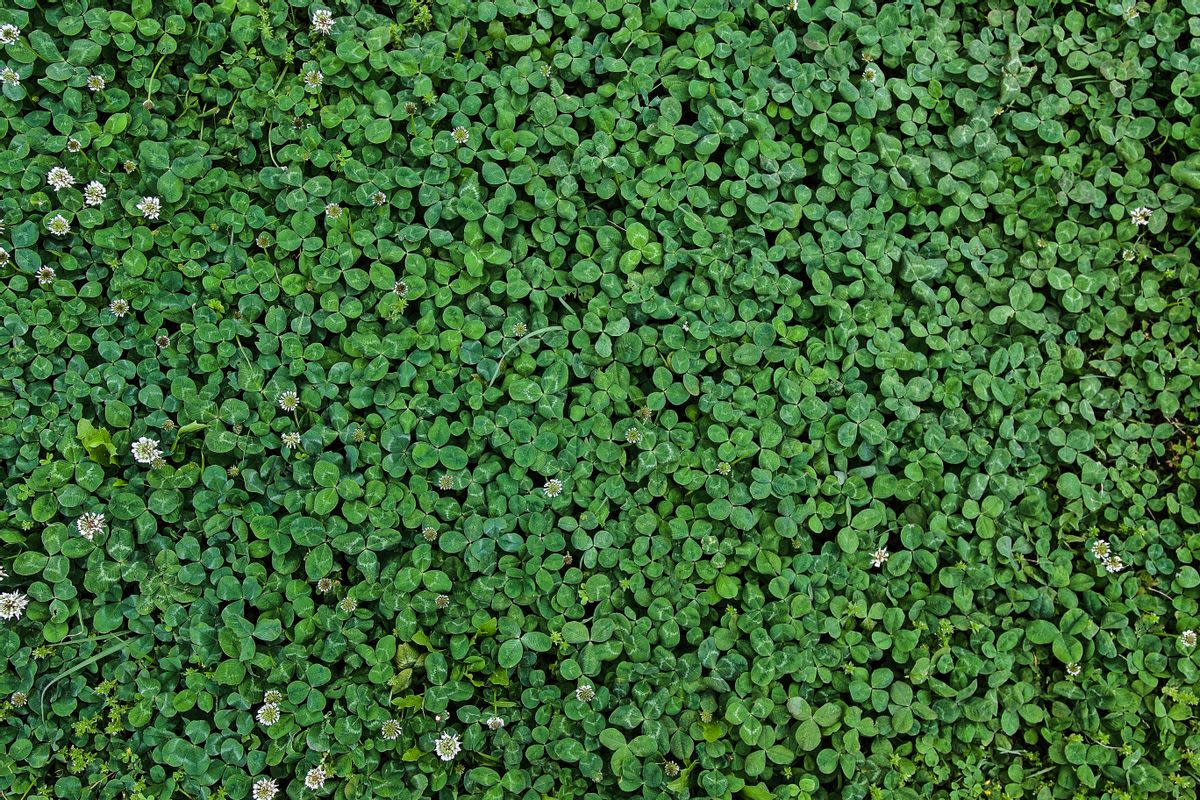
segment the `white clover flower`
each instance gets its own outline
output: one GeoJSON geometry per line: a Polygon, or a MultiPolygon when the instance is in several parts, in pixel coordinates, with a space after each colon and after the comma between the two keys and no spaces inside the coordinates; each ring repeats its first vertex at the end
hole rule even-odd
{"type": "Polygon", "coordinates": [[[9,67],[5,67],[0,72],[0,82],[7,86],[18,86],[20,83],[20,77],[18,73],[9,67]]]}
{"type": "Polygon", "coordinates": [[[794,12],[798,10],[798,0],[788,0],[787,9],[794,12]]]}
{"type": "Polygon", "coordinates": [[[158,335],[155,340],[156,345],[161,349],[164,349],[170,346],[170,338],[167,334],[163,333],[158,335]]]}
{"type": "Polygon", "coordinates": [[[1136,258],[1136,254],[1133,249],[1127,248],[1123,248],[1121,255],[1122,259],[1127,262],[1133,262],[1136,258]]]}
{"type": "Polygon", "coordinates": [[[1111,553],[1111,549],[1107,541],[1103,539],[1098,539],[1091,545],[1091,551],[1094,557],[1101,560],[1106,559],[1111,553]]]}
{"type": "Polygon", "coordinates": [[[323,83],[323,74],[320,70],[312,69],[305,72],[303,78],[304,83],[307,89],[311,91],[319,90],[323,83]]]}
{"type": "Polygon", "coordinates": [[[352,613],[358,608],[358,601],[354,598],[348,596],[338,603],[338,608],[345,613],[352,613]]]}
{"type": "Polygon", "coordinates": [[[443,474],[438,481],[438,488],[446,491],[454,489],[455,484],[453,476],[449,474],[443,474]]]}
{"type": "Polygon", "coordinates": [[[1197,631],[1189,629],[1182,632],[1179,638],[1180,643],[1183,647],[1190,648],[1195,647],[1198,640],[1197,631]]]}
{"type": "Polygon", "coordinates": [[[0,267],[4,267],[8,265],[11,257],[8,251],[2,247],[0,247],[0,267]]]}
{"type": "Polygon", "coordinates": [[[18,708],[23,707],[27,704],[28,697],[26,693],[21,691],[16,691],[11,694],[9,700],[11,705],[18,708]]]}
{"type": "Polygon", "coordinates": [[[281,716],[280,707],[278,703],[270,702],[264,704],[257,713],[256,718],[259,723],[267,727],[275,724],[280,720],[281,716]]]}
{"type": "Polygon", "coordinates": [[[717,468],[718,473],[722,475],[722,476],[726,476],[730,474],[732,470],[732,465],[728,462],[722,461],[718,463],[717,468]]]}
{"type": "Polygon", "coordinates": [[[2,566],[0,566],[0,580],[8,577],[7,570],[2,566]]]}
{"type": "Polygon", "coordinates": [[[107,190],[100,182],[93,180],[86,185],[83,191],[85,205],[91,207],[100,205],[106,198],[107,194],[107,190]]]}
{"type": "Polygon", "coordinates": [[[528,325],[524,322],[518,322],[513,325],[512,331],[512,335],[517,337],[524,336],[528,330],[528,325]]]}
{"type": "Polygon", "coordinates": [[[311,790],[317,790],[323,788],[327,777],[326,772],[324,767],[319,765],[311,769],[306,773],[305,780],[305,787],[311,790]]]}
{"type": "Polygon", "coordinates": [[[544,483],[543,491],[548,498],[554,498],[561,494],[563,490],[563,485],[562,481],[556,478],[551,478],[544,483]]]}
{"type": "Polygon", "coordinates": [[[1076,677],[1081,673],[1082,669],[1080,664],[1076,663],[1071,663],[1066,666],[1066,671],[1068,675],[1072,677],[1076,677]]]}
{"type": "Polygon", "coordinates": [[[873,567],[878,568],[884,566],[890,557],[890,553],[884,548],[878,548],[872,555],[871,563],[873,567]]]}
{"type": "Polygon", "coordinates": [[[461,750],[461,743],[457,734],[448,731],[441,734],[435,742],[434,749],[439,758],[444,762],[448,762],[454,759],[461,750]]]}
{"type": "Polygon", "coordinates": [[[312,25],[312,30],[319,35],[329,35],[331,32],[335,23],[335,19],[331,11],[324,9],[319,9],[314,11],[311,19],[312,25]]]}
{"type": "Polygon", "coordinates": [[[550,78],[552,71],[551,64],[547,63],[541,66],[541,73],[544,78],[550,78]]]}
{"type": "Polygon", "coordinates": [[[5,45],[11,45],[17,43],[21,33],[20,29],[16,25],[10,24],[4,24],[0,26],[0,44],[5,45]]]}
{"type": "Polygon", "coordinates": [[[458,126],[452,131],[452,135],[455,142],[460,145],[464,145],[468,143],[470,139],[470,134],[466,127],[458,126]]]}
{"type": "Polygon", "coordinates": [[[331,203],[326,205],[325,210],[325,214],[328,219],[333,220],[339,219],[343,215],[343,210],[337,203],[331,203]]]}
{"type": "Polygon", "coordinates": [[[283,698],[282,692],[277,689],[271,689],[264,692],[263,701],[265,703],[275,703],[277,704],[281,702],[283,698]]]}
{"type": "Polygon", "coordinates": [[[78,532],[89,541],[93,541],[95,536],[103,533],[106,527],[106,522],[103,514],[94,512],[90,513],[86,513],[79,518],[76,524],[78,532]]]}
{"type": "Polygon", "coordinates": [[[1142,206],[1132,210],[1130,215],[1131,221],[1135,226],[1146,226],[1150,220],[1152,211],[1147,207],[1142,206]]]}
{"type": "Polygon", "coordinates": [[[407,283],[403,279],[395,281],[393,288],[393,293],[400,297],[405,297],[409,290],[407,283]]]}
{"type": "Polygon", "coordinates": [[[44,286],[50,285],[54,282],[56,275],[55,271],[52,267],[44,266],[38,269],[35,274],[37,278],[39,285],[44,286]]]}
{"type": "Polygon", "coordinates": [[[318,593],[325,594],[333,590],[335,583],[333,579],[326,577],[318,580],[317,585],[318,593]]]}
{"type": "Polygon", "coordinates": [[[252,795],[253,800],[272,800],[278,792],[278,787],[275,781],[271,779],[264,778],[257,781],[253,784],[252,795]]]}
{"type": "Polygon", "coordinates": [[[636,444],[641,441],[642,435],[638,428],[632,427],[626,431],[624,439],[627,443],[636,444]]]}
{"type": "Polygon", "coordinates": [[[432,542],[436,540],[438,536],[437,531],[434,527],[430,526],[423,527],[422,534],[423,538],[427,541],[432,542]]]}
{"type": "Polygon", "coordinates": [[[880,77],[880,71],[872,64],[868,64],[864,69],[862,73],[862,78],[868,82],[873,84],[877,83],[880,77]]]}
{"type": "Polygon", "coordinates": [[[137,170],[137,163],[131,160],[127,160],[123,162],[123,168],[127,174],[130,174],[137,170]]]}
{"type": "Polygon", "coordinates": [[[68,139],[67,146],[68,153],[79,153],[83,148],[82,144],[78,139],[71,137],[73,138],[68,139]]]}
{"type": "Polygon", "coordinates": [[[154,221],[159,218],[162,206],[160,198],[152,196],[144,196],[140,202],[135,206],[143,215],[145,219],[154,221]]]}
{"type": "Polygon", "coordinates": [[[582,684],[575,690],[575,696],[578,701],[585,702],[590,702],[595,696],[594,688],[589,684],[582,684]]]}
{"type": "Polygon", "coordinates": [[[56,214],[49,222],[47,227],[50,233],[56,236],[64,236],[70,233],[70,224],[68,220],[60,214],[56,214]]]}
{"type": "Polygon", "coordinates": [[[57,192],[69,187],[75,183],[75,179],[68,170],[60,166],[56,166],[49,171],[47,175],[47,183],[57,192]]]}
{"type": "Polygon", "coordinates": [[[501,729],[505,726],[504,720],[498,716],[490,716],[485,722],[485,724],[490,730],[495,731],[501,729]]]}
{"type": "Polygon", "coordinates": [[[9,620],[19,619],[23,614],[29,602],[28,597],[19,591],[0,594],[0,619],[9,620]]]}
{"type": "Polygon", "coordinates": [[[138,463],[147,464],[153,464],[154,461],[162,458],[162,454],[159,448],[159,441],[148,437],[141,437],[131,445],[131,451],[133,456],[138,463]]]}
{"type": "Polygon", "coordinates": [[[1120,572],[1125,568],[1125,564],[1120,557],[1114,554],[1105,559],[1103,563],[1107,572],[1115,574],[1120,572]]]}
{"type": "Polygon", "coordinates": [[[448,595],[440,594],[435,599],[435,605],[438,609],[443,610],[449,607],[450,603],[450,599],[448,595]]]}
{"type": "Polygon", "coordinates": [[[294,449],[299,447],[301,443],[301,435],[297,432],[287,432],[282,435],[282,442],[285,448],[294,449]]]}
{"type": "Polygon", "coordinates": [[[96,93],[102,91],[106,86],[106,80],[100,75],[96,74],[92,74],[87,77],[86,82],[87,87],[91,92],[96,93]]]}
{"type": "Polygon", "coordinates": [[[122,298],[115,298],[109,305],[109,310],[115,317],[120,318],[129,313],[130,309],[130,305],[128,301],[122,298]]]}
{"type": "Polygon", "coordinates": [[[278,396],[277,401],[281,409],[288,412],[295,411],[299,406],[299,400],[298,395],[295,391],[289,390],[282,393],[278,396]]]}
{"type": "Polygon", "coordinates": [[[376,206],[383,206],[387,201],[387,195],[382,191],[377,191],[371,195],[371,201],[376,206]]]}
{"type": "Polygon", "coordinates": [[[399,738],[401,731],[401,724],[395,719],[388,719],[381,727],[381,735],[385,740],[394,741],[399,738]]]}

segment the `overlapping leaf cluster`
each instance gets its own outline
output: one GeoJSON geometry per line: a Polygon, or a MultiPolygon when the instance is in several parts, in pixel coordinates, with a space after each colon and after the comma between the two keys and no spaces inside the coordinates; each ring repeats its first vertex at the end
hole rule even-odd
{"type": "Polygon", "coordinates": [[[1200,1],[992,2],[500,0],[313,5],[275,0],[12,3],[1,11],[0,455],[5,463],[0,529],[0,796],[15,798],[559,798],[1195,798],[1198,754],[1200,321],[1195,254],[1200,186],[1200,1]]]}

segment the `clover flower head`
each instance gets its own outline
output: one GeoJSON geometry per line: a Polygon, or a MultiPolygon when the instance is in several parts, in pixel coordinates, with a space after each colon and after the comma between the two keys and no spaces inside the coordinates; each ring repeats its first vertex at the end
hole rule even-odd
{"type": "Polygon", "coordinates": [[[68,139],[66,147],[68,152],[73,154],[81,152],[83,148],[82,142],[73,137],[68,139]]]}
{"type": "Polygon", "coordinates": [[[337,203],[328,203],[325,208],[325,214],[328,219],[333,220],[339,219],[343,213],[343,209],[337,203]]]}
{"type": "Polygon", "coordinates": [[[466,127],[458,126],[452,130],[452,136],[455,142],[460,145],[464,145],[468,143],[470,139],[470,133],[466,127]]]}
{"type": "Polygon", "coordinates": [[[868,64],[864,69],[862,73],[862,78],[868,82],[873,84],[877,83],[880,77],[880,73],[877,67],[872,64],[868,64]]]}
{"type": "Polygon", "coordinates": [[[57,213],[49,222],[47,226],[50,233],[56,236],[64,236],[70,233],[70,222],[63,216],[57,213]]]}
{"type": "Polygon", "coordinates": [[[582,684],[575,690],[575,696],[578,701],[585,702],[590,702],[595,696],[594,688],[589,684],[582,684]]]}
{"type": "Polygon", "coordinates": [[[324,787],[327,775],[324,767],[319,765],[307,771],[305,778],[305,787],[311,790],[317,790],[324,787]]]}
{"type": "Polygon", "coordinates": [[[485,720],[485,724],[490,730],[494,731],[502,729],[505,725],[505,721],[501,717],[493,715],[485,720]]]}
{"type": "Polygon", "coordinates": [[[47,182],[56,192],[69,187],[75,183],[75,179],[68,170],[60,166],[56,166],[49,171],[47,175],[47,182]]]}
{"type": "Polygon", "coordinates": [[[798,0],[788,0],[787,9],[794,12],[798,10],[798,0]]]}
{"type": "Polygon", "coordinates": [[[427,541],[432,542],[436,540],[438,536],[437,530],[431,526],[427,526],[423,528],[422,533],[423,538],[427,541]]]}
{"type": "Polygon", "coordinates": [[[547,498],[552,498],[556,497],[562,493],[564,487],[562,481],[556,478],[551,478],[545,482],[543,490],[547,498]]]}
{"type": "Polygon", "coordinates": [[[76,524],[78,532],[89,541],[93,541],[96,535],[103,533],[106,527],[106,523],[104,514],[93,512],[83,514],[78,520],[76,524]]]}
{"type": "Polygon", "coordinates": [[[383,206],[387,201],[387,195],[382,191],[376,191],[371,196],[372,203],[376,206],[383,206]]]}
{"type": "Polygon", "coordinates": [[[674,760],[669,760],[663,764],[663,770],[665,775],[669,778],[674,778],[678,776],[680,772],[680,766],[674,760]]]}
{"type": "Polygon", "coordinates": [[[395,295],[401,297],[405,297],[409,290],[408,283],[402,279],[395,281],[392,291],[395,295]]]}
{"type": "Polygon", "coordinates": [[[541,73],[544,78],[549,78],[552,73],[552,66],[548,63],[542,65],[541,69],[541,73]]]}
{"type": "Polygon", "coordinates": [[[1192,648],[1197,645],[1198,635],[1196,631],[1191,629],[1181,632],[1179,639],[1180,643],[1183,647],[1192,648]]]}
{"type": "Polygon", "coordinates": [[[528,330],[527,324],[524,322],[517,322],[512,329],[512,336],[524,336],[528,330]]]}
{"type": "Polygon", "coordinates": [[[109,305],[110,312],[116,317],[121,318],[130,312],[130,305],[128,301],[122,298],[115,298],[109,305]]]}
{"type": "Polygon", "coordinates": [[[0,581],[8,576],[7,570],[2,566],[0,566],[0,581]]]}
{"type": "Polygon", "coordinates": [[[338,607],[343,613],[352,613],[358,608],[358,601],[352,597],[348,596],[339,602],[338,607]]]}
{"type": "Polygon", "coordinates": [[[29,602],[28,598],[24,593],[17,591],[0,594],[0,619],[7,620],[15,620],[20,618],[23,614],[29,602]]]}
{"type": "Polygon", "coordinates": [[[323,73],[319,70],[315,69],[311,69],[304,72],[303,80],[306,88],[312,91],[318,90],[323,84],[323,73]]]}
{"type": "Polygon", "coordinates": [[[0,267],[4,267],[8,265],[11,257],[9,252],[5,248],[0,247],[0,267]]]}
{"type": "Polygon", "coordinates": [[[4,67],[0,72],[0,83],[7,86],[18,86],[20,83],[20,76],[16,71],[9,67],[4,67]]]}
{"type": "Polygon", "coordinates": [[[1103,539],[1098,539],[1091,545],[1091,551],[1094,557],[1101,560],[1106,559],[1111,553],[1111,549],[1108,542],[1103,539]]]}
{"type": "Polygon", "coordinates": [[[635,444],[641,441],[642,435],[638,428],[632,427],[626,431],[624,438],[627,443],[635,444]]]}
{"type": "Polygon", "coordinates": [[[135,206],[143,215],[145,219],[154,221],[159,218],[161,211],[161,202],[160,198],[152,196],[144,196],[140,202],[135,206]]]}
{"type": "Polygon", "coordinates": [[[277,399],[279,405],[281,409],[287,412],[295,411],[299,406],[299,401],[298,394],[292,390],[281,392],[277,399]]]}
{"type": "Polygon", "coordinates": [[[318,580],[317,585],[318,593],[325,594],[333,590],[336,584],[336,582],[331,578],[325,577],[318,580]]]}
{"type": "Polygon", "coordinates": [[[0,44],[5,45],[16,44],[21,34],[20,30],[15,24],[4,24],[0,26],[0,44]]]}
{"type": "Polygon", "coordinates": [[[447,762],[452,761],[458,754],[461,750],[461,743],[457,734],[448,731],[441,734],[435,741],[434,748],[435,752],[442,761],[447,762]]]}
{"type": "Polygon", "coordinates": [[[1147,207],[1141,206],[1132,210],[1130,216],[1131,222],[1136,226],[1145,226],[1149,223],[1152,211],[1147,207]]]}
{"type": "Polygon", "coordinates": [[[722,461],[718,463],[717,468],[718,473],[722,475],[722,476],[726,476],[730,474],[732,470],[732,465],[728,462],[722,461]]]}
{"type": "Polygon", "coordinates": [[[393,741],[399,738],[401,731],[401,724],[395,719],[388,719],[381,727],[381,736],[386,740],[393,741]]]}
{"type": "Polygon", "coordinates": [[[9,701],[12,706],[17,708],[24,707],[27,703],[28,697],[26,693],[21,691],[15,691],[10,696],[9,701]]]}
{"type": "Polygon", "coordinates": [[[253,800],[271,800],[275,797],[279,790],[275,780],[264,778],[254,782],[252,790],[252,796],[253,800]]]}
{"type": "Polygon", "coordinates": [[[890,554],[886,548],[878,548],[872,555],[871,563],[873,567],[878,568],[884,566],[890,557],[890,554]]]}
{"type": "Polygon", "coordinates": [[[127,174],[130,174],[137,170],[137,163],[131,160],[127,160],[123,162],[123,168],[127,174]]]}
{"type": "Polygon", "coordinates": [[[94,93],[102,91],[106,86],[106,81],[100,74],[90,74],[86,80],[86,85],[89,90],[94,93]]]}
{"type": "Polygon", "coordinates": [[[275,724],[281,719],[281,713],[279,704],[274,702],[267,702],[257,712],[256,718],[259,723],[267,727],[275,724]]]}
{"type": "Polygon", "coordinates": [[[39,285],[44,286],[50,285],[54,282],[56,275],[55,271],[52,267],[44,266],[38,269],[35,274],[37,278],[39,285]]]}
{"type": "Polygon", "coordinates": [[[263,701],[265,703],[278,703],[282,702],[283,696],[282,692],[277,689],[271,689],[264,692],[263,701]]]}
{"type": "Polygon", "coordinates": [[[453,476],[449,474],[444,474],[439,477],[438,484],[439,489],[446,491],[453,490],[455,486],[455,484],[453,476]]]}
{"type": "Polygon", "coordinates": [[[162,454],[159,448],[159,441],[148,437],[141,437],[131,445],[131,451],[133,456],[138,463],[147,464],[152,464],[157,460],[162,458],[162,454]]]}
{"type": "Polygon", "coordinates": [[[1066,666],[1066,670],[1067,674],[1071,677],[1076,677],[1081,674],[1082,670],[1081,665],[1077,663],[1071,663],[1066,666]]]}
{"type": "Polygon", "coordinates": [[[84,187],[83,193],[85,205],[91,207],[98,206],[106,199],[107,193],[106,187],[98,181],[93,180],[84,187]]]}
{"type": "Polygon", "coordinates": [[[167,334],[163,333],[158,335],[155,340],[156,344],[160,349],[164,349],[170,345],[170,338],[167,334]]]}
{"type": "Polygon", "coordinates": [[[314,11],[311,19],[313,31],[320,35],[329,35],[331,32],[335,23],[335,19],[331,11],[326,9],[319,9],[314,11]]]}
{"type": "Polygon", "coordinates": [[[1103,564],[1107,572],[1113,574],[1121,572],[1126,566],[1120,557],[1114,554],[1104,560],[1103,564]]]}
{"type": "Polygon", "coordinates": [[[300,447],[301,443],[301,437],[299,433],[294,431],[292,432],[287,432],[282,435],[282,444],[289,449],[296,449],[300,447]]]}

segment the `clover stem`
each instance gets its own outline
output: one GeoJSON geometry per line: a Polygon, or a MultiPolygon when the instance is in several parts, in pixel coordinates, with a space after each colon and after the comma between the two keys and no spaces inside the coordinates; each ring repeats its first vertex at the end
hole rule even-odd
{"type": "Polygon", "coordinates": [[[562,329],[562,326],[548,326],[527,334],[512,344],[502,355],[497,365],[496,371],[486,388],[491,388],[499,374],[508,355],[516,348],[526,340],[532,337],[541,335],[553,331],[562,329]]]}
{"type": "Polygon", "coordinates": [[[165,52],[158,60],[147,83],[147,96],[146,100],[150,101],[152,93],[152,86],[160,66],[167,56],[165,52]]]}

